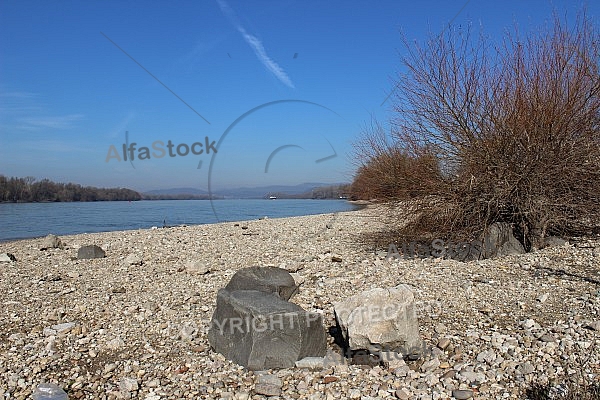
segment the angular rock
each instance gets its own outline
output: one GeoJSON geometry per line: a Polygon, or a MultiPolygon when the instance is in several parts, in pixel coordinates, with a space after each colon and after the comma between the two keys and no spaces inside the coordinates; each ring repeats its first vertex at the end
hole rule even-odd
{"type": "Polygon", "coordinates": [[[512,225],[508,223],[504,223],[496,222],[488,227],[483,236],[482,242],[483,246],[481,258],[487,258],[500,257],[515,254],[524,254],[525,250],[522,244],[514,237],[512,225]]]}
{"type": "Polygon", "coordinates": [[[464,389],[457,389],[452,391],[452,395],[455,399],[460,400],[464,400],[469,399],[473,397],[473,392],[472,390],[464,389]]]}
{"type": "Polygon", "coordinates": [[[57,334],[61,334],[69,331],[75,327],[77,323],[73,322],[66,322],[68,323],[64,323],[51,326],[52,330],[56,331],[57,334]]]}
{"type": "Polygon", "coordinates": [[[323,369],[325,358],[323,357],[306,357],[304,358],[295,362],[295,364],[296,368],[319,369],[323,369]]]}
{"type": "Polygon", "coordinates": [[[78,259],[88,259],[103,258],[105,257],[105,253],[103,249],[96,245],[87,245],[79,248],[77,256],[78,259]]]}
{"type": "Polygon", "coordinates": [[[120,391],[125,392],[130,392],[137,391],[139,387],[137,379],[134,378],[124,377],[120,379],[119,386],[120,391]]]}
{"type": "Polygon", "coordinates": [[[568,244],[568,241],[562,238],[555,236],[549,236],[544,239],[544,247],[560,247],[564,246],[568,244]]]}
{"type": "Polygon", "coordinates": [[[135,265],[139,265],[138,266],[143,264],[143,260],[142,257],[136,254],[129,254],[125,259],[123,263],[127,266],[135,265]]]}
{"type": "Polygon", "coordinates": [[[58,236],[52,234],[48,234],[43,240],[41,245],[40,246],[40,250],[45,250],[53,248],[60,248],[60,249],[64,248],[64,244],[58,236]]]}
{"type": "Polygon", "coordinates": [[[593,322],[589,322],[584,325],[584,328],[597,331],[600,331],[600,321],[591,321],[593,322]]]}
{"type": "Polygon", "coordinates": [[[441,350],[445,350],[450,344],[451,343],[449,339],[447,338],[443,338],[439,340],[437,345],[441,350]]]}
{"type": "Polygon", "coordinates": [[[297,305],[283,300],[275,293],[266,293],[255,290],[234,290],[220,289],[217,296],[217,306],[213,315],[208,335],[209,342],[214,349],[229,359],[251,370],[264,370],[274,368],[294,368],[295,362],[306,357],[320,357],[326,354],[326,336],[321,315],[307,312],[297,305]]]}
{"type": "Polygon", "coordinates": [[[403,367],[406,365],[402,354],[388,351],[384,351],[379,354],[381,360],[386,364],[389,369],[395,369],[403,367]]]}
{"type": "Polygon", "coordinates": [[[263,375],[259,375],[258,380],[255,386],[255,390],[256,394],[261,394],[267,396],[279,396],[281,393],[282,383],[280,379],[276,376],[268,374],[263,375]]]}
{"type": "Polygon", "coordinates": [[[9,253],[4,253],[0,254],[0,262],[12,262],[17,261],[15,256],[13,254],[9,253]]]}
{"type": "Polygon", "coordinates": [[[225,289],[229,291],[246,290],[254,290],[267,293],[274,293],[284,300],[288,300],[298,291],[298,287],[295,283],[294,279],[289,272],[283,269],[275,267],[262,267],[254,266],[247,268],[241,269],[234,274],[225,289]]]}
{"type": "Polygon", "coordinates": [[[345,300],[334,304],[334,309],[336,320],[347,346],[351,350],[367,350],[373,353],[380,351],[394,351],[405,356],[422,354],[423,343],[420,337],[413,292],[405,284],[392,288],[386,289],[378,288],[360,293],[345,300]]]}
{"type": "Polygon", "coordinates": [[[194,260],[187,262],[185,265],[185,271],[190,274],[199,275],[204,275],[210,272],[210,267],[206,261],[200,260],[194,260]]]}
{"type": "Polygon", "coordinates": [[[33,393],[32,398],[33,400],[44,399],[68,399],[67,393],[59,386],[55,384],[51,383],[40,383],[36,388],[33,393]]]}

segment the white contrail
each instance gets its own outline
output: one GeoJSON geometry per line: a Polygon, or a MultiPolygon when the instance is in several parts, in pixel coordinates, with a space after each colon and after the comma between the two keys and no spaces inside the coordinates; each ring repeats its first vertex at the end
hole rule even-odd
{"type": "Polygon", "coordinates": [[[295,88],[294,84],[282,68],[273,60],[268,56],[262,42],[255,36],[247,32],[237,19],[234,12],[231,7],[227,4],[225,0],[216,0],[222,12],[242,35],[245,40],[253,50],[257,57],[269,71],[275,75],[280,81],[289,87],[295,88]]]}

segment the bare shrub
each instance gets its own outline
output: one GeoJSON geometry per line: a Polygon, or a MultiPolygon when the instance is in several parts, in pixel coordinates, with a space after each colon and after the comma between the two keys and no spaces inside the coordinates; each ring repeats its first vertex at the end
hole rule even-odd
{"type": "MultiPolygon", "coordinates": [[[[451,239],[472,239],[494,222],[511,222],[519,238],[528,249],[542,248],[544,237],[550,234],[577,235],[598,231],[600,212],[600,36],[590,20],[583,13],[572,28],[556,17],[550,27],[522,38],[517,34],[507,34],[502,45],[491,46],[485,37],[450,29],[440,36],[433,36],[423,46],[403,40],[409,55],[403,60],[408,72],[398,76],[390,140],[382,143],[378,129],[366,133],[380,147],[358,172],[356,185],[366,187],[378,180],[395,188],[391,193],[384,191],[376,193],[380,199],[391,200],[412,198],[419,211],[416,216],[412,208],[399,212],[398,219],[410,222],[399,225],[399,235],[405,237],[432,236],[451,239]],[[389,165],[402,165],[408,160],[411,168],[390,169],[389,165]],[[427,159],[423,165],[416,160],[427,159]]],[[[356,150],[362,155],[366,154],[363,140],[356,150]]]]}

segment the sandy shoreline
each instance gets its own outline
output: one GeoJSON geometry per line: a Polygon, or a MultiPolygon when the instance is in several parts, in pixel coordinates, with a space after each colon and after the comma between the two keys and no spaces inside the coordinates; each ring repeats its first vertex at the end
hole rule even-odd
{"type": "MultiPolygon", "coordinates": [[[[17,263],[0,263],[0,297],[3,309],[0,320],[0,397],[25,399],[40,381],[52,381],[68,389],[71,398],[101,399],[264,398],[253,392],[257,374],[234,365],[209,348],[206,332],[215,305],[216,293],[238,269],[253,265],[282,267],[294,273],[302,283],[299,294],[291,300],[308,310],[323,313],[327,328],[334,324],[332,303],[373,287],[391,287],[405,282],[413,287],[418,301],[422,337],[435,351],[426,361],[394,369],[340,364],[321,371],[294,369],[271,371],[283,380],[281,398],[419,398],[450,399],[454,389],[471,390],[477,399],[522,398],[522,390],[532,381],[561,381],[565,376],[581,374],[594,381],[600,372],[599,331],[593,329],[600,313],[600,241],[548,249],[532,254],[466,263],[437,259],[413,260],[385,259],[386,254],[357,244],[358,234],[378,229],[379,224],[373,207],[351,212],[180,227],[60,236],[68,248],[39,251],[41,239],[29,239],[0,243],[0,253],[14,253],[17,263]],[[96,243],[106,251],[106,259],[74,260],[79,246],[96,243]],[[127,265],[124,258],[133,254],[142,257],[143,265],[127,265]],[[57,332],[50,327],[73,322],[65,332],[57,332]],[[442,351],[437,346],[442,338],[452,343],[442,351]],[[332,262],[333,255],[343,261],[332,262]]],[[[330,339],[330,351],[338,351],[330,339]]]]}

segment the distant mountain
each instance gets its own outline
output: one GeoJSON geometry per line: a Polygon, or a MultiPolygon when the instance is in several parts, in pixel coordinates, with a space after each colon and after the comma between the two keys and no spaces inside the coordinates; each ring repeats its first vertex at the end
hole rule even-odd
{"type": "Polygon", "coordinates": [[[315,189],[326,187],[344,185],[341,184],[309,183],[304,183],[296,185],[274,185],[250,188],[237,188],[221,190],[214,194],[227,198],[265,198],[274,195],[278,197],[285,197],[290,198],[295,197],[306,198],[310,198],[310,193],[315,189]]]}
{"type": "MultiPolygon", "coordinates": [[[[279,198],[337,198],[337,190],[348,184],[334,184],[316,183],[304,183],[296,185],[274,185],[258,187],[245,187],[220,190],[212,193],[213,198],[232,198],[247,199],[266,198],[270,196],[275,196],[279,198]],[[330,189],[336,189],[335,193],[330,189]],[[322,194],[328,191],[327,195],[322,194]]],[[[161,189],[148,191],[143,193],[144,198],[149,199],[206,199],[210,198],[209,193],[203,189],[185,188],[173,188],[171,189],[161,189]]]]}
{"type": "Polygon", "coordinates": [[[162,189],[152,190],[144,192],[144,194],[155,195],[183,195],[181,194],[190,195],[206,195],[209,193],[206,191],[201,189],[189,188],[173,188],[169,189],[162,189]]]}

